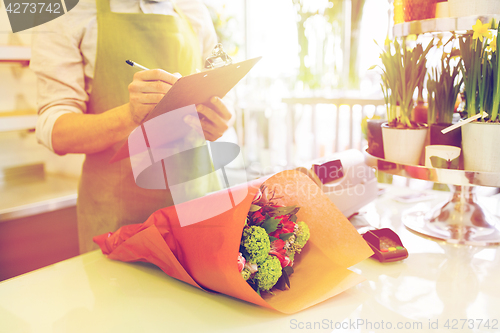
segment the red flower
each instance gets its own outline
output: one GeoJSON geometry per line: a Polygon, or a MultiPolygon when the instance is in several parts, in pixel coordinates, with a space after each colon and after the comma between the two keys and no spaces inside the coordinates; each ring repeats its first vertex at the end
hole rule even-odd
{"type": "Polygon", "coordinates": [[[280,262],[282,268],[286,267],[291,265],[291,261],[289,257],[284,254],[275,251],[271,251],[270,254],[275,256],[276,257],[277,257],[280,262]]]}
{"type": "Polygon", "coordinates": [[[265,215],[262,214],[261,210],[255,211],[252,215],[251,219],[254,225],[260,225],[265,219],[265,215]]]}
{"type": "Polygon", "coordinates": [[[278,217],[282,219],[278,225],[278,228],[273,232],[268,235],[278,238],[281,234],[290,233],[294,233],[295,223],[289,220],[289,216],[285,215],[283,215],[278,217]]]}
{"type": "Polygon", "coordinates": [[[273,256],[277,257],[280,262],[282,268],[291,265],[291,261],[289,257],[286,254],[286,250],[284,249],[285,243],[286,242],[280,239],[276,239],[278,240],[274,240],[271,244],[271,248],[269,254],[273,255],[273,256]]]}
{"type": "Polygon", "coordinates": [[[295,223],[289,220],[289,216],[281,216],[282,218],[281,222],[282,226],[283,233],[294,233],[295,223]]]}
{"type": "Polygon", "coordinates": [[[284,249],[285,243],[286,242],[280,239],[276,239],[278,240],[275,240],[271,243],[270,252],[275,252],[280,253],[284,255],[286,254],[286,250],[284,249]]]}

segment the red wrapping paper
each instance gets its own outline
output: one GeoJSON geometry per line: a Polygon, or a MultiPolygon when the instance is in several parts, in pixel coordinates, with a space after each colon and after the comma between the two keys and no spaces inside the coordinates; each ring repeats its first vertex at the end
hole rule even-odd
{"type": "MultiPolygon", "coordinates": [[[[124,226],[115,232],[93,237],[107,258],[128,262],[140,261],[153,263],[170,276],[204,290],[214,291],[285,313],[294,313],[325,300],[363,281],[362,277],[347,268],[374,254],[366,243],[349,222],[314,182],[305,175],[297,171],[283,171],[266,180],[259,180],[231,188],[234,196],[247,192],[245,199],[233,208],[221,214],[198,223],[181,227],[174,206],[155,211],[144,223],[124,226]],[[309,225],[311,236],[301,253],[296,255],[296,259],[293,267],[295,271],[290,278],[291,288],[285,291],[275,290],[273,295],[263,293],[262,297],[257,294],[241,276],[236,265],[243,228],[252,201],[259,187],[263,182],[281,198],[277,202],[284,205],[296,205],[300,207],[297,217],[309,225]]],[[[181,204],[187,209],[198,212],[203,211],[209,212],[216,206],[222,195],[226,195],[225,190],[181,204]]]]}

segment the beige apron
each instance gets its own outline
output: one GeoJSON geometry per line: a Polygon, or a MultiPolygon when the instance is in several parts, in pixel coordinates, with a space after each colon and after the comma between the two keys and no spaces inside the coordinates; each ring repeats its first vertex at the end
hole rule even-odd
{"type": "MultiPolygon", "coordinates": [[[[151,14],[139,14],[115,13],[110,11],[109,0],[97,0],[97,11],[98,33],[95,72],[92,90],[88,104],[88,113],[97,114],[129,102],[128,87],[136,70],[127,66],[125,60],[132,59],[149,68],[160,68],[172,73],[178,72],[184,75],[190,74],[201,66],[201,57],[199,49],[199,41],[189,22],[180,10],[174,5],[178,16],[151,14]]],[[[123,225],[144,222],[155,210],[172,205],[172,198],[168,190],[156,190],[142,189],[135,184],[129,158],[110,164],[109,161],[123,142],[121,142],[106,150],[98,153],[87,155],[83,167],[79,188],[77,208],[80,254],[98,248],[92,241],[93,236],[116,230],[123,225]]]]}

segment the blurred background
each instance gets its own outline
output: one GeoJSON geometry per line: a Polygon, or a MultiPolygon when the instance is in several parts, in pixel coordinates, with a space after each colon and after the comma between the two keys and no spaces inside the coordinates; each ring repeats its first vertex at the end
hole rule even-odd
{"type": "MultiPolygon", "coordinates": [[[[220,41],[235,62],[262,55],[262,61],[229,93],[236,113],[235,125],[220,140],[238,143],[242,149],[245,164],[232,163],[228,169],[243,181],[301,165],[314,159],[351,148],[362,149],[366,143],[361,130],[362,118],[385,113],[380,86],[379,72],[367,70],[379,59],[379,47],[392,32],[392,0],[204,0],[211,14],[220,41]]],[[[77,187],[83,155],[57,156],[36,142],[34,131],[36,120],[36,77],[28,68],[32,30],[12,34],[3,2],[0,5],[0,280],[70,257],[77,254],[75,205],[77,187]]]]}
{"type": "MultiPolygon", "coordinates": [[[[260,172],[275,166],[290,166],[333,152],[363,145],[360,123],[363,115],[384,114],[382,109],[366,103],[362,99],[381,99],[379,73],[367,69],[378,61],[379,49],[374,40],[381,45],[392,30],[391,1],[371,0],[231,0],[204,0],[211,14],[220,42],[236,62],[261,55],[263,59],[231,93],[237,115],[234,131],[227,133],[243,147],[246,165],[260,172]],[[342,103],[341,98],[360,99],[354,103],[342,103]],[[305,99],[300,103],[293,102],[294,98],[305,99]],[[321,98],[331,98],[331,101],[321,102],[321,98]]],[[[32,32],[30,30],[12,34],[3,4],[0,5],[0,169],[42,162],[47,172],[56,172],[73,176],[78,175],[81,156],[56,157],[35,143],[33,130],[36,120],[36,78],[28,67],[32,32]]]]}
{"type": "Polygon", "coordinates": [[[231,1],[214,0],[206,2],[211,11],[220,40],[236,61],[263,55],[262,60],[234,90],[236,103],[237,119],[235,130],[238,142],[244,148],[245,160],[249,174],[264,174],[286,167],[295,166],[312,159],[349,148],[361,148],[364,144],[360,126],[363,115],[372,116],[375,112],[383,114],[382,100],[379,74],[367,69],[378,61],[379,49],[374,40],[382,45],[387,35],[392,29],[391,1],[363,0],[328,0],[231,1]]]}

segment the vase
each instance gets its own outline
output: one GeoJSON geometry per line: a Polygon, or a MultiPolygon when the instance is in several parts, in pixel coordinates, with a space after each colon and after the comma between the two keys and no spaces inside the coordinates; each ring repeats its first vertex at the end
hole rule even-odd
{"type": "Polygon", "coordinates": [[[427,125],[424,124],[417,128],[399,128],[391,127],[386,123],[382,125],[382,131],[384,147],[384,155],[386,160],[397,163],[409,165],[418,165],[423,151],[428,130],[427,125]]]}
{"type": "Polygon", "coordinates": [[[416,20],[430,19],[435,17],[436,7],[436,0],[403,0],[403,8],[404,18],[405,22],[416,20]]]}
{"type": "Polygon", "coordinates": [[[448,4],[450,17],[461,17],[465,16],[495,14],[500,14],[500,1],[496,0],[473,0],[475,1],[467,0],[448,0],[448,4]]]}
{"type": "Polygon", "coordinates": [[[428,107],[427,103],[423,101],[417,101],[414,105],[411,116],[412,120],[413,121],[417,123],[427,123],[428,107]]]}
{"type": "Polygon", "coordinates": [[[369,119],[367,122],[367,134],[368,148],[367,152],[374,156],[381,158],[384,158],[384,149],[382,133],[381,125],[387,121],[379,119],[369,119]]]}
{"type": "Polygon", "coordinates": [[[472,171],[493,172],[500,172],[500,150],[498,146],[500,141],[500,123],[472,122],[462,126],[462,149],[464,160],[464,169],[472,171]]]}
{"type": "Polygon", "coordinates": [[[461,146],[462,137],[461,128],[455,129],[445,134],[441,133],[441,130],[448,127],[452,125],[447,123],[437,123],[429,125],[430,137],[430,145],[448,145],[458,147],[460,148],[461,146]]]}

